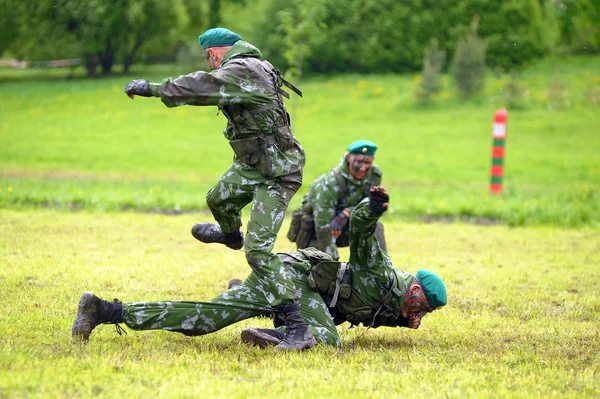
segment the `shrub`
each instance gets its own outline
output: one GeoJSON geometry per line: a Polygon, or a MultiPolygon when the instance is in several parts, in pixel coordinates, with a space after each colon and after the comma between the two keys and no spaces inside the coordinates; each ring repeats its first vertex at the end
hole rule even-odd
{"type": "Polygon", "coordinates": [[[464,97],[470,97],[481,92],[484,88],[485,82],[486,66],[485,62],[486,52],[486,45],[485,40],[477,36],[479,17],[474,16],[469,32],[463,37],[458,40],[452,66],[452,74],[455,85],[460,95],[464,97]]]}
{"type": "Polygon", "coordinates": [[[549,87],[547,96],[548,100],[548,108],[554,110],[568,110],[570,107],[570,96],[568,88],[564,82],[562,81],[557,73],[555,73],[549,87]]]}
{"type": "Polygon", "coordinates": [[[426,49],[422,72],[422,79],[418,87],[415,92],[415,97],[422,102],[429,102],[433,96],[442,90],[442,86],[440,76],[445,62],[446,52],[438,48],[438,42],[436,38],[432,42],[431,46],[426,49]]]}
{"type": "Polygon", "coordinates": [[[504,85],[503,90],[504,98],[509,109],[523,109],[527,107],[529,102],[529,92],[526,84],[521,81],[517,72],[511,72],[509,81],[504,85]]]}

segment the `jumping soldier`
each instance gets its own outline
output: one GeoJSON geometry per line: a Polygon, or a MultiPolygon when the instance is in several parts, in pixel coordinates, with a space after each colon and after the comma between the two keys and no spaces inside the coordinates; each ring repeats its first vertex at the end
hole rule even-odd
{"type": "MultiPolygon", "coordinates": [[[[372,327],[384,326],[418,328],[423,317],[446,304],[446,288],[440,277],[429,271],[419,270],[414,276],[393,267],[387,254],[381,250],[374,234],[377,221],[387,209],[389,197],[383,187],[373,187],[370,192],[370,196],[359,204],[352,213],[350,225],[350,259],[347,263],[333,261],[330,256],[313,248],[302,249],[296,252],[278,254],[285,266],[284,270],[296,287],[303,317],[317,341],[338,346],[342,343],[335,326],[345,321],[372,327]]],[[[87,340],[96,326],[102,323],[124,323],[133,330],[149,330],[160,329],[177,332],[192,336],[208,334],[247,318],[268,314],[273,309],[267,296],[259,287],[257,273],[253,270],[246,281],[231,288],[215,298],[205,302],[168,301],[123,303],[105,301],[88,292],[81,295],[78,312],[72,330],[73,336],[87,340]]],[[[287,326],[285,335],[280,329],[246,329],[242,331],[242,341],[263,347],[273,345],[278,349],[301,349],[301,346],[282,345],[289,330],[301,323],[297,320],[291,326],[287,326]]]]}
{"type": "MultiPolygon", "coordinates": [[[[341,160],[340,164],[311,183],[308,193],[304,196],[302,208],[294,212],[291,227],[287,238],[296,243],[298,248],[314,247],[332,256],[335,260],[339,259],[337,247],[345,247],[349,246],[348,224],[354,207],[363,199],[368,197],[370,188],[381,184],[382,172],[378,166],[373,163],[377,145],[367,140],[359,140],[349,145],[346,152],[341,160]]],[[[383,225],[377,221],[375,234],[382,249],[387,251],[383,225]]]]}
{"type": "Polygon", "coordinates": [[[233,163],[207,195],[207,203],[217,223],[196,223],[192,229],[192,235],[203,243],[221,243],[232,249],[241,249],[245,244],[241,230],[241,209],[252,201],[252,207],[246,233],[245,252],[246,258],[254,274],[253,284],[270,306],[281,312],[286,320],[297,320],[299,324],[291,326],[296,335],[286,337],[286,343],[291,346],[314,346],[314,340],[301,316],[293,284],[281,270],[283,266],[280,258],[271,252],[290,200],[302,184],[302,169],[305,163],[304,150],[292,134],[289,115],[282,97],[290,95],[280,88],[285,85],[301,97],[301,92],[283,78],[281,73],[265,60],[261,60],[261,51],[237,34],[222,27],[208,30],[198,38],[210,72],[199,71],[173,79],[167,78],[160,84],[142,80],[135,80],[124,88],[127,96],[159,97],[168,108],[184,105],[217,106],[227,119],[227,125],[223,132],[234,152],[233,163]]]}

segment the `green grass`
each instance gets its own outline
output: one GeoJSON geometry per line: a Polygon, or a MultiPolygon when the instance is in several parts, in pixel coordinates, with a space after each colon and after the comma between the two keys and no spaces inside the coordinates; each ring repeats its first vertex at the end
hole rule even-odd
{"type": "MultiPolygon", "coordinates": [[[[583,228],[516,227],[386,222],[387,243],[395,266],[413,273],[422,267],[438,272],[448,284],[449,305],[427,316],[418,330],[384,328],[374,329],[339,327],[344,348],[319,347],[304,353],[277,353],[245,346],[238,337],[242,328],[270,325],[267,319],[246,320],[209,336],[190,338],[162,331],[130,332],[119,337],[110,325],[95,329],[88,346],[71,343],[70,332],[80,294],[88,289],[109,300],[116,297],[124,301],[175,299],[205,300],[222,291],[231,277],[245,277],[249,271],[242,252],[196,242],[188,232],[192,223],[208,216],[196,214],[174,216],[121,213],[62,212],[55,210],[23,211],[0,209],[0,295],[3,305],[0,320],[0,398],[95,397],[157,397],[300,398],[317,397],[506,398],[523,397],[591,398],[600,396],[600,297],[597,284],[600,278],[600,235],[597,229],[583,228]]],[[[283,236],[276,244],[277,251],[292,249],[283,236]]]]}
{"type": "MultiPolygon", "coordinates": [[[[220,133],[225,121],[214,109],[192,108],[167,109],[157,99],[126,99],[121,89],[134,76],[92,80],[59,78],[69,71],[0,71],[0,299],[0,398],[93,397],[226,397],[230,398],[265,397],[412,397],[591,398],[600,396],[600,288],[600,166],[600,116],[596,94],[600,87],[600,56],[546,61],[532,66],[520,76],[530,91],[522,109],[509,110],[505,187],[503,196],[488,195],[493,111],[505,105],[501,90],[508,78],[489,77],[486,92],[476,100],[460,101],[448,86],[428,107],[416,104],[412,96],[417,76],[369,76],[315,77],[301,84],[306,97],[298,102],[296,134],[307,150],[306,182],[290,207],[298,206],[310,181],[337,164],[348,142],[365,137],[380,144],[376,162],[384,171],[384,184],[391,194],[391,208],[384,220],[390,254],[396,267],[413,273],[422,267],[439,273],[448,285],[449,305],[425,318],[419,330],[382,328],[374,329],[339,327],[344,348],[319,347],[304,353],[281,353],[244,346],[238,336],[243,327],[271,325],[267,319],[246,320],[209,336],[190,338],[162,331],[133,332],[118,337],[111,326],[99,326],[88,345],[73,344],[69,333],[80,294],[88,289],[105,298],[126,301],[176,299],[203,300],[222,292],[230,278],[249,274],[243,252],[197,243],[188,232],[194,222],[212,219],[203,209],[205,194],[231,162],[231,149],[220,133]],[[548,90],[557,78],[569,92],[569,109],[550,110],[548,90]],[[423,218],[501,223],[511,225],[437,224],[412,223],[423,218]],[[167,216],[148,212],[187,212],[183,215],[167,216]]],[[[145,77],[157,80],[172,73],[153,67],[145,77]]],[[[282,234],[275,251],[293,249],[282,234]]]]}
{"type": "MultiPolygon", "coordinates": [[[[493,112],[507,103],[502,94],[508,76],[489,77],[485,93],[475,100],[463,101],[456,97],[446,76],[446,88],[428,107],[416,104],[412,94],[419,78],[415,76],[368,76],[316,77],[301,83],[305,96],[297,101],[295,133],[307,151],[306,181],[291,206],[298,206],[311,181],[338,163],[348,143],[360,138],[373,139],[380,147],[375,162],[384,170],[384,185],[393,195],[390,216],[407,220],[426,218],[490,219],[514,225],[600,226],[600,170],[598,159],[600,116],[597,93],[600,89],[600,56],[547,61],[532,66],[520,76],[529,89],[525,109],[509,110],[504,195],[489,196],[493,112]],[[560,80],[568,92],[569,109],[548,109],[551,81],[560,80]]],[[[225,118],[216,115],[216,108],[188,107],[168,109],[157,99],[128,99],[121,90],[132,77],[144,76],[156,81],[170,74],[154,68],[145,74],[140,71],[133,76],[91,80],[78,79],[62,80],[33,71],[0,71],[4,79],[0,109],[0,208],[50,207],[99,211],[128,209],[178,211],[195,211],[205,208],[204,195],[230,164],[232,151],[221,133],[225,118]]],[[[172,67],[175,76],[181,67],[172,67]]]]}

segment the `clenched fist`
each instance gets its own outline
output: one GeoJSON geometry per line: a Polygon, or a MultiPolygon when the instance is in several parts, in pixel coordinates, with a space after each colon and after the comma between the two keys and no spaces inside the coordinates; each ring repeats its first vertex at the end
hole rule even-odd
{"type": "Polygon", "coordinates": [[[369,210],[376,215],[380,215],[387,211],[388,207],[389,199],[389,195],[382,186],[375,186],[371,188],[369,198],[370,198],[369,205],[369,210]]]}
{"type": "Polygon", "coordinates": [[[150,87],[149,80],[139,79],[134,81],[131,83],[126,85],[124,91],[129,97],[133,99],[135,95],[146,97],[151,97],[150,87]]]}

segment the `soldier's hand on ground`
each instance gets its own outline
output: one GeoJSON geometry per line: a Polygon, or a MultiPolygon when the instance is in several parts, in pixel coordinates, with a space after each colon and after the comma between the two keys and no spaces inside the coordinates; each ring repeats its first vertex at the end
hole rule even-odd
{"type": "Polygon", "coordinates": [[[132,82],[126,85],[124,91],[132,100],[135,95],[145,97],[151,97],[150,86],[149,81],[144,79],[139,79],[132,82]]]}
{"type": "Polygon", "coordinates": [[[389,201],[389,195],[386,191],[384,187],[380,186],[375,186],[371,188],[369,198],[370,198],[369,205],[369,210],[373,213],[379,215],[383,214],[387,210],[389,201]]]}
{"type": "Polygon", "coordinates": [[[409,328],[416,329],[420,326],[421,317],[417,315],[411,315],[409,318],[409,328]]]}
{"type": "Polygon", "coordinates": [[[333,237],[337,239],[341,235],[344,228],[349,220],[349,212],[345,209],[341,211],[338,211],[336,215],[329,224],[329,229],[333,237]]]}

